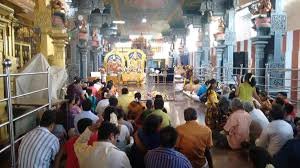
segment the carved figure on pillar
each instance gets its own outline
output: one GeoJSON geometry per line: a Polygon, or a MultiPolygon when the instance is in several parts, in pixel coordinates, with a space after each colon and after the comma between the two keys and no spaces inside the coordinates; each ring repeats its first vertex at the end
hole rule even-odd
{"type": "Polygon", "coordinates": [[[98,33],[96,29],[94,29],[92,35],[92,47],[94,47],[98,48],[99,46],[99,40],[98,33]]]}
{"type": "Polygon", "coordinates": [[[79,40],[88,40],[88,37],[87,24],[85,20],[82,16],[79,16],[79,28],[78,26],[79,30],[79,40]]]}
{"type": "MultiPolygon", "coordinates": [[[[259,0],[257,3],[253,4],[249,7],[249,10],[254,17],[253,16],[253,21],[255,25],[254,26],[253,28],[256,30],[258,29],[262,29],[269,30],[269,29],[271,26],[271,19],[269,15],[272,9],[272,5],[270,1],[271,0],[259,0]]],[[[260,33],[266,34],[269,32],[261,32],[261,31],[257,33],[261,34],[260,33]]]]}
{"type": "Polygon", "coordinates": [[[214,34],[215,39],[218,43],[220,41],[224,42],[225,38],[225,27],[224,20],[222,19],[219,20],[218,32],[214,34]]]}
{"type": "Polygon", "coordinates": [[[57,27],[65,27],[65,20],[66,22],[65,13],[66,11],[64,3],[60,0],[53,0],[51,1],[52,17],[52,26],[57,27]]]}

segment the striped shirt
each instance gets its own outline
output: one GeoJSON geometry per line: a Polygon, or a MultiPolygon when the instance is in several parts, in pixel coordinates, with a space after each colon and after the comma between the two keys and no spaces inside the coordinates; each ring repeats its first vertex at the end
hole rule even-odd
{"type": "Polygon", "coordinates": [[[19,150],[18,167],[21,168],[49,168],[52,160],[53,161],[55,157],[55,156],[58,152],[60,147],[58,138],[55,137],[47,128],[43,127],[39,127],[26,134],[20,145],[19,150]]]}
{"type": "Polygon", "coordinates": [[[145,157],[145,164],[146,168],[192,168],[192,166],[189,160],[182,154],[174,149],[160,147],[149,151],[145,157]]]}

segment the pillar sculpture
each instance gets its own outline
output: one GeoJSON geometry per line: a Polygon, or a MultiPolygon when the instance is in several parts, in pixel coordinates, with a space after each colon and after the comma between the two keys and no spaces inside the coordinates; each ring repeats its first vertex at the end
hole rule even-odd
{"type": "Polygon", "coordinates": [[[49,34],[53,41],[52,41],[54,49],[54,54],[49,59],[51,64],[57,66],[65,68],[65,57],[66,59],[65,52],[65,47],[67,43],[68,33],[67,35],[67,30],[65,27],[65,9],[64,4],[62,1],[58,0],[53,0],[51,1],[52,13],[52,28],[49,32],[49,34]]]}
{"type": "Polygon", "coordinates": [[[91,13],[90,18],[90,28],[92,31],[92,40],[91,45],[92,49],[91,51],[91,55],[93,62],[93,71],[98,71],[100,64],[102,60],[101,58],[101,54],[102,48],[100,43],[101,43],[100,33],[101,27],[106,21],[107,20],[103,20],[103,13],[101,13],[102,9],[98,9],[98,8],[91,13]]]}
{"type": "Polygon", "coordinates": [[[269,16],[268,18],[268,13],[271,11],[272,7],[270,0],[260,0],[256,5],[255,3],[256,6],[252,11],[250,7],[250,11],[254,16],[254,18],[255,28],[257,32],[257,36],[253,38],[252,37],[252,42],[255,46],[256,51],[255,52],[255,74],[257,77],[257,84],[260,88],[265,89],[262,87],[265,83],[265,70],[264,70],[266,62],[265,55],[265,48],[268,43],[269,39],[271,38],[270,33],[271,21],[269,16]]]}
{"type": "Polygon", "coordinates": [[[214,34],[215,40],[217,41],[216,52],[217,60],[216,58],[217,75],[217,80],[220,81],[222,80],[222,61],[225,47],[224,43],[225,39],[225,27],[223,19],[220,19],[219,21],[218,32],[214,34]]]}
{"type": "Polygon", "coordinates": [[[87,68],[88,62],[88,48],[87,44],[88,40],[88,33],[86,21],[83,17],[81,18],[80,16],[79,21],[80,21],[79,28],[78,38],[79,40],[77,45],[78,45],[80,57],[81,63],[81,76],[83,79],[87,79],[88,73],[88,66],[87,68]]]}

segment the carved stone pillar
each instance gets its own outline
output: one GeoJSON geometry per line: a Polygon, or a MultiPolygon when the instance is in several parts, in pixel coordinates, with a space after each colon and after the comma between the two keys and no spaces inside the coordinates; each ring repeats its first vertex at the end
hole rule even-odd
{"type": "Polygon", "coordinates": [[[272,38],[269,36],[258,36],[253,38],[252,37],[252,41],[255,46],[256,51],[255,52],[255,77],[256,75],[257,84],[259,87],[260,88],[264,88],[262,87],[265,83],[265,70],[264,70],[266,62],[265,55],[265,48],[268,43],[269,38],[272,38]]]}
{"type": "Polygon", "coordinates": [[[223,66],[225,67],[224,70],[226,69],[226,71],[224,75],[226,76],[227,82],[232,83],[234,82],[232,78],[233,72],[233,60],[234,46],[236,41],[235,36],[236,38],[235,31],[235,9],[231,9],[226,12],[226,14],[228,19],[227,22],[227,27],[225,31],[225,46],[226,44],[225,52],[223,60],[223,66]]]}
{"type": "Polygon", "coordinates": [[[88,75],[87,65],[88,59],[87,61],[88,57],[88,53],[87,42],[85,41],[80,40],[78,45],[80,57],[81,63],[81,71],[80,69],[81,75],[80,73],[81,78],[86,79],[87,79],[88,75]]]}
{"type": "Polygon", "coordinates": [[[54,51],[54,55],[49,58],[51,65],[55,65],[56,66],[65,68],[65,60],[66,56],[65,49],[67,42],[68,34],[66,33],[66,29],[62,28],[54,28],[49,32],[50,36],[53,40],[54,51]]]}
{"type": "Polygon", "coordinates": [[[216,52],[217,58],[216,62],[217,72],[217,80],[219,81],[223,80],[222,77],[222,73],[224,73],[224,71],[222,72],[223,69],[221,68],[222,64],[223,57],[225,49],[226,46],[224,45],[218,45],[216,48],[216,52]]]}
{"type": "Polygon", "coordinates": [[[92,51],[91,49],[91,55],[93,62],[93,72],[97,72],[99,69],[99,55],[101,54],[101,50],[100,48],[96,48],[93,47],[92,51]]]}
{"type": "Polygon", "coordinates": [[[210,37],[209,28],[209,24],[205,24],[202,33],[203,31],[203,43],[202,47],[203,51],[203,56],[204,56],[202,61],[202,65],[206,66],[209,65],[210,49],[210,37]]]}
{"type": "MultiPolygon", "coordinates": [[[[69,79],[70,84],[73,80],[75,76],[79,76],[80,72],[80,55],[78,53],[79,50],[77,46],[77,40],[75,35],[73,35],[70,42],[71,51],[70,56],[71,54],[70,62],[67,66],[69,79]]],[[[77,34],[77,32],[73,32],[72,34],[77,34]]]]}

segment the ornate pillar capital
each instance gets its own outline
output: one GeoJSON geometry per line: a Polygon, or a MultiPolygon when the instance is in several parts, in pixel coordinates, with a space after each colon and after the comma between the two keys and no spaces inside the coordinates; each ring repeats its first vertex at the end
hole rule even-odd
{"type": "Polygon", "coordinates": [[[52,45],[53,43],[54,51],[54,55],[49,58],[50,61],[52,65],[58,66],[61,67],[65,67],[65,57],[66,59],[65,52],[65,47],[67,43],[68,35],[65,28],[53,28],[49,33],[50,36],[53,40],[52,45]]]}

